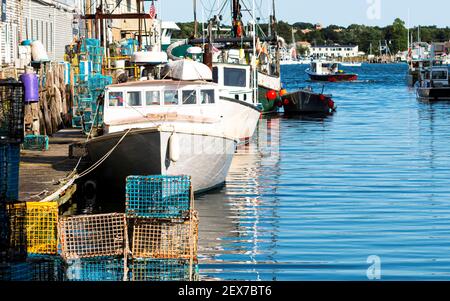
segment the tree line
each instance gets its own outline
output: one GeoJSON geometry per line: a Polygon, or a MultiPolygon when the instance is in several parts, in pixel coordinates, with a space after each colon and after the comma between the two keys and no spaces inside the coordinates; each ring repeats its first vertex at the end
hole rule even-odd
{"type": "MultiPolygon", "coordinates": [[[[372,44],[372,54],[379,54],[379,45],[381,40],[383,46],[386,42],[392,54],[407,50],[408,46],[408,32],[403,20],[397,18],[392,25],[382,27],[353,24],[347,27],[332,25],[317,30],[315,24],[310,23],[300,22],[292,24],[282,21],[278,21],[277,30],[279,36],[283,37],[287,43],[292,43],[292,27],[294,30],[294,37],[296,41],[306,41],[313,45],[331,45],[335,44],[346,45],[358,45],[361,51],[369,53],[372,44]]],[[[413,41],[417,41],[420,34],[420,40],[424,42],[444,42],[450,40],[450,27],[440,28],[436,26],[424,26],[419,29],[416,27],[410,29],[413,41]]],[[[191,37],[194,30],[194,25],[191,21],[190,23],[177,23],[182,30],[174,33],[174,38],[187,38],[191,37]]],[[[260,24],[260,30],[266,34],[268,33],[268,24],[260,24]]]]}

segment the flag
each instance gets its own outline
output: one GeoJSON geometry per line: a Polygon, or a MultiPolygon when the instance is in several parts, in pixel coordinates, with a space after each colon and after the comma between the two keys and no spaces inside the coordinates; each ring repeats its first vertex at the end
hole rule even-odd
{"type": "Polygon", "coordinates": [[[154,1],[152,1],[152,5],[151,3],[149,14],[151,19],[154,19],[156,16],[156,8],[154,4],[154,1]]]}

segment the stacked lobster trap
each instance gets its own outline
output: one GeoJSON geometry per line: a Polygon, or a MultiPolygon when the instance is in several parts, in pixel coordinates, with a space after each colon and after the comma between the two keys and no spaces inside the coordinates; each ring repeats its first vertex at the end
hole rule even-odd
{"type": "Polygon", "coordinates": [[[55,202],[17,202],[6,205],[6,211],[7,221],[4,225],[8,228],[7,243],[1,255],[0,272],[0,280],[15,281],[60,281],[64,280],[63,262],[58,253],[57,223],[58,219],[58,204],[55,202]]]}
{"type": "Polygon", "coordinates": [[[2,248],[0,266],[0,280],[15,281],[177,281],[198,280],[197,248],[198,242],[198,216],[193,207],[193,192],[190,177],[184,176],[129,176],[127,180],[126,209],[124,213],[115,213],[88,215],[60,216],[57,202],[20,202],[5,204],[0,208],[1,238],[2,248]]]}
{"type": "Polygon", "coordinates": [[[126,214],[130,229],[131,244],[130,253],[130,276],[132,281],[177,281],[196,280],[198,276],[197,251],[198,237],[198,217],[193,205],[193,191],[190,177],[186,176],[129,176],[126,182],[126,214]]]}

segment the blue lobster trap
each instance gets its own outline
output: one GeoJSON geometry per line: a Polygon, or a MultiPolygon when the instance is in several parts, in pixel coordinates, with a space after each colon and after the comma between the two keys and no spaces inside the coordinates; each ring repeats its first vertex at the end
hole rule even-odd
{"type": "Polygon", "coordinates": [[[189,260],[173,259],[134,259],[130,264],[130,281],[187,281],[198,280],[199,271],[197,262],[193,262],[192,267],[189,260]]]}
{"type": "Polygon", "coordinates": [[[84,258],[69,260],[66,263],[65,274],[67,281],[122,281],[124,278],[124,261],[123,257],[96,257],[92,258],[84,258]]]}
{"type": "Polygon", "coordinates": [[[20,144],[0,144],[0,201],[17,201],[19,196],[19,175],[20,153],[20,144]]]}
{"type": "Polygon", "coordinates": [[[126,181],[126,213],[128,217],[135,218],[157,218],[164,219],[185,218],[189,217],[189,212],[191,208],[192,195],[191,180],[190,176],[172,176],[157,175],[153,176],[129,176],[126,181]]]}
{"type": "Polygon", "coordinates": [[[34,256],[26,259],[26,261],[16,262],[9,262],[0,264],[0,281],[43,281],[47,282],[52,281],[64,281],[64,272],[62,259],[57,256],[34,256]]]}
{"type": "Polygon", "coordinates": [[[24,149],[26,150],[47,151],[49,148],[49,137],[45,135],[26,135],[24,139],[23,146],[24,149]]]}

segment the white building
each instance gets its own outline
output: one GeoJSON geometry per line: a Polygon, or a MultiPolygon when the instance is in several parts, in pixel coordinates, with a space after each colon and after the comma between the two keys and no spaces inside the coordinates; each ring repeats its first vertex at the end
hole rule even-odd
{"type": "Polygon", "coordinates": [[[335,58],[358,57],[360,54],[359,50],[359,46],[349,45],[326,45],[322,46],[313,46],[310,48],[310,52],[313,57],[320,58],[335,58]]]}
{"type": "Polygon", "coordinates": [[[80,9],[75,5],[76,1],[72,0],[23,0],[23,11],[22,40],[38,40],[42,42],[48,53],[50,60],[60,61],[64,60],[65,46],[69,44],[73,41],[74,26],[74,16],[80,9]]]}

